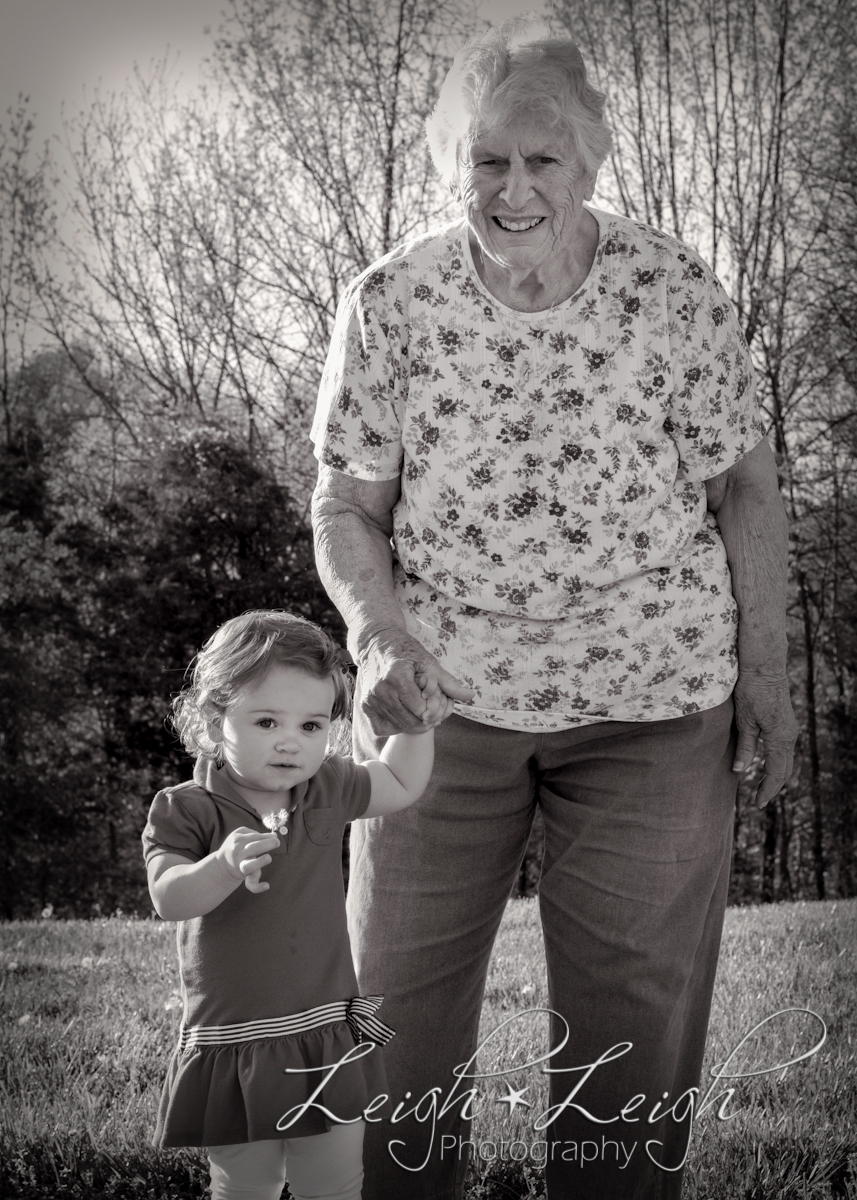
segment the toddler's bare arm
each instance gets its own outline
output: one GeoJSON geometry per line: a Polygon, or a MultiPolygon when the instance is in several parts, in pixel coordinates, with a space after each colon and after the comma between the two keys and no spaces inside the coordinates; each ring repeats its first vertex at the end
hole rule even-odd
{"type": "Polygon", "coordinates": [[[262,834],[241,826],[231,833],[218,850],[196,862],[177,854],[166,854],[150,860],[147,870],[150,895],[156,911],[164,920],[185,920],[207,915],[243,883],[253,892],[267,891],[269,884],[260,881],[261,869],[272,861],[269,852],[277,847],[280,842],[276,834],[262,834]]]}

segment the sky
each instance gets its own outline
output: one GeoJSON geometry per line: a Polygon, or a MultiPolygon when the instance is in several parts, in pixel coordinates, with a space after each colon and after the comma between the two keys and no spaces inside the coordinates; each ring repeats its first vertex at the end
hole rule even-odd
{"type": "MultiPolygon", "coordinates": [[[[37,137],[41,140],[61,132],[63,101],[68,115],[83,108],[97,85],[104,92],[119,91],[133,75],[135,64],[144,72],[168,52],[182,83],[191,91],[199,81],[201,64],[212,48],[207,29],[215,31],[229,0],[0,0],[0,113],[3,117],[20,92],[29,96],[37,121],[37,137]]],[[[493,22],[521,12],[541,8],[539,0],[481,0],[480,13],[493,22]]]]}

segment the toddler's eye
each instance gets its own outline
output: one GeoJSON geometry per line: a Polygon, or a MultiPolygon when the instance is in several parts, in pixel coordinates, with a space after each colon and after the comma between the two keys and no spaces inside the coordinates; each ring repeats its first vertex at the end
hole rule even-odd
{"type": "Polygon", "coordinates": [[[272,718],[261,718],[257,723],[261,728],[266,729],[272,728],[274,726],[274,722],[272,718]]]}
{"type": "Polygon", "coordinates": [[[314,732],[320,729],[321,725],[317,722],[313,721],[309,721],[304,723],[302,727],[304,731],[309,732],[314,732]]]}

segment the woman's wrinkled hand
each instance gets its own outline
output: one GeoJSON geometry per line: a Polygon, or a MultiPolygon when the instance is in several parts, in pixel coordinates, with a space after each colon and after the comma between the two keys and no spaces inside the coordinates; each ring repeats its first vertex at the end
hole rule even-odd
{"type": "Polygon", "coordinates": [[[764,748],[764,774],[756,795],[756,803],[760,809],[776,796],[791,776],[798,728],[792,709],[787,680],[782,676],[766,676],[759,673],[741,672],[734,691],[735,716],[738,739],[732,771],[742,772],[749,768],[755,757],[760,738],[764,748]]]}
{"type": "Polygon", "coordinates": [[[279,838],[275,833],[263,834],[245,827],[240,827],[229,834],[216,853],[222,864],[233,878],[243,879],[248,890],[254,893],[260,893],[268,890],[270,885],[261,881],[261,870],[272,861],[270,852],[279,846],[279,838]]]}
{"type": "Polygon", "coordinates": [[[396,631],[392,634],[376,636],[360,655],[361,687],[363,708],[375,736],[385,736],[437,725],[452,713],[455,701],[469,701],[475,693],[441,667],[438,661],[413,638],[403,631],[396,631]]]}

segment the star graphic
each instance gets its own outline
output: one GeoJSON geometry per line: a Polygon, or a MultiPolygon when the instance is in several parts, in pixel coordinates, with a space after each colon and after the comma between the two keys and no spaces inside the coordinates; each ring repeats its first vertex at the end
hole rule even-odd
{"type": "Polygon", "coordinates": [[[509,1113],[511,1116],[518,1104],[528,1107],[532,1107],[532,1103],[523,1099],[525,1092],[529,1090],[528,1086],[516,1092],[507,1081],[507,1095],[495,1099],[495,1103],[503,1103],[509,1105],[509,1113]]]}

